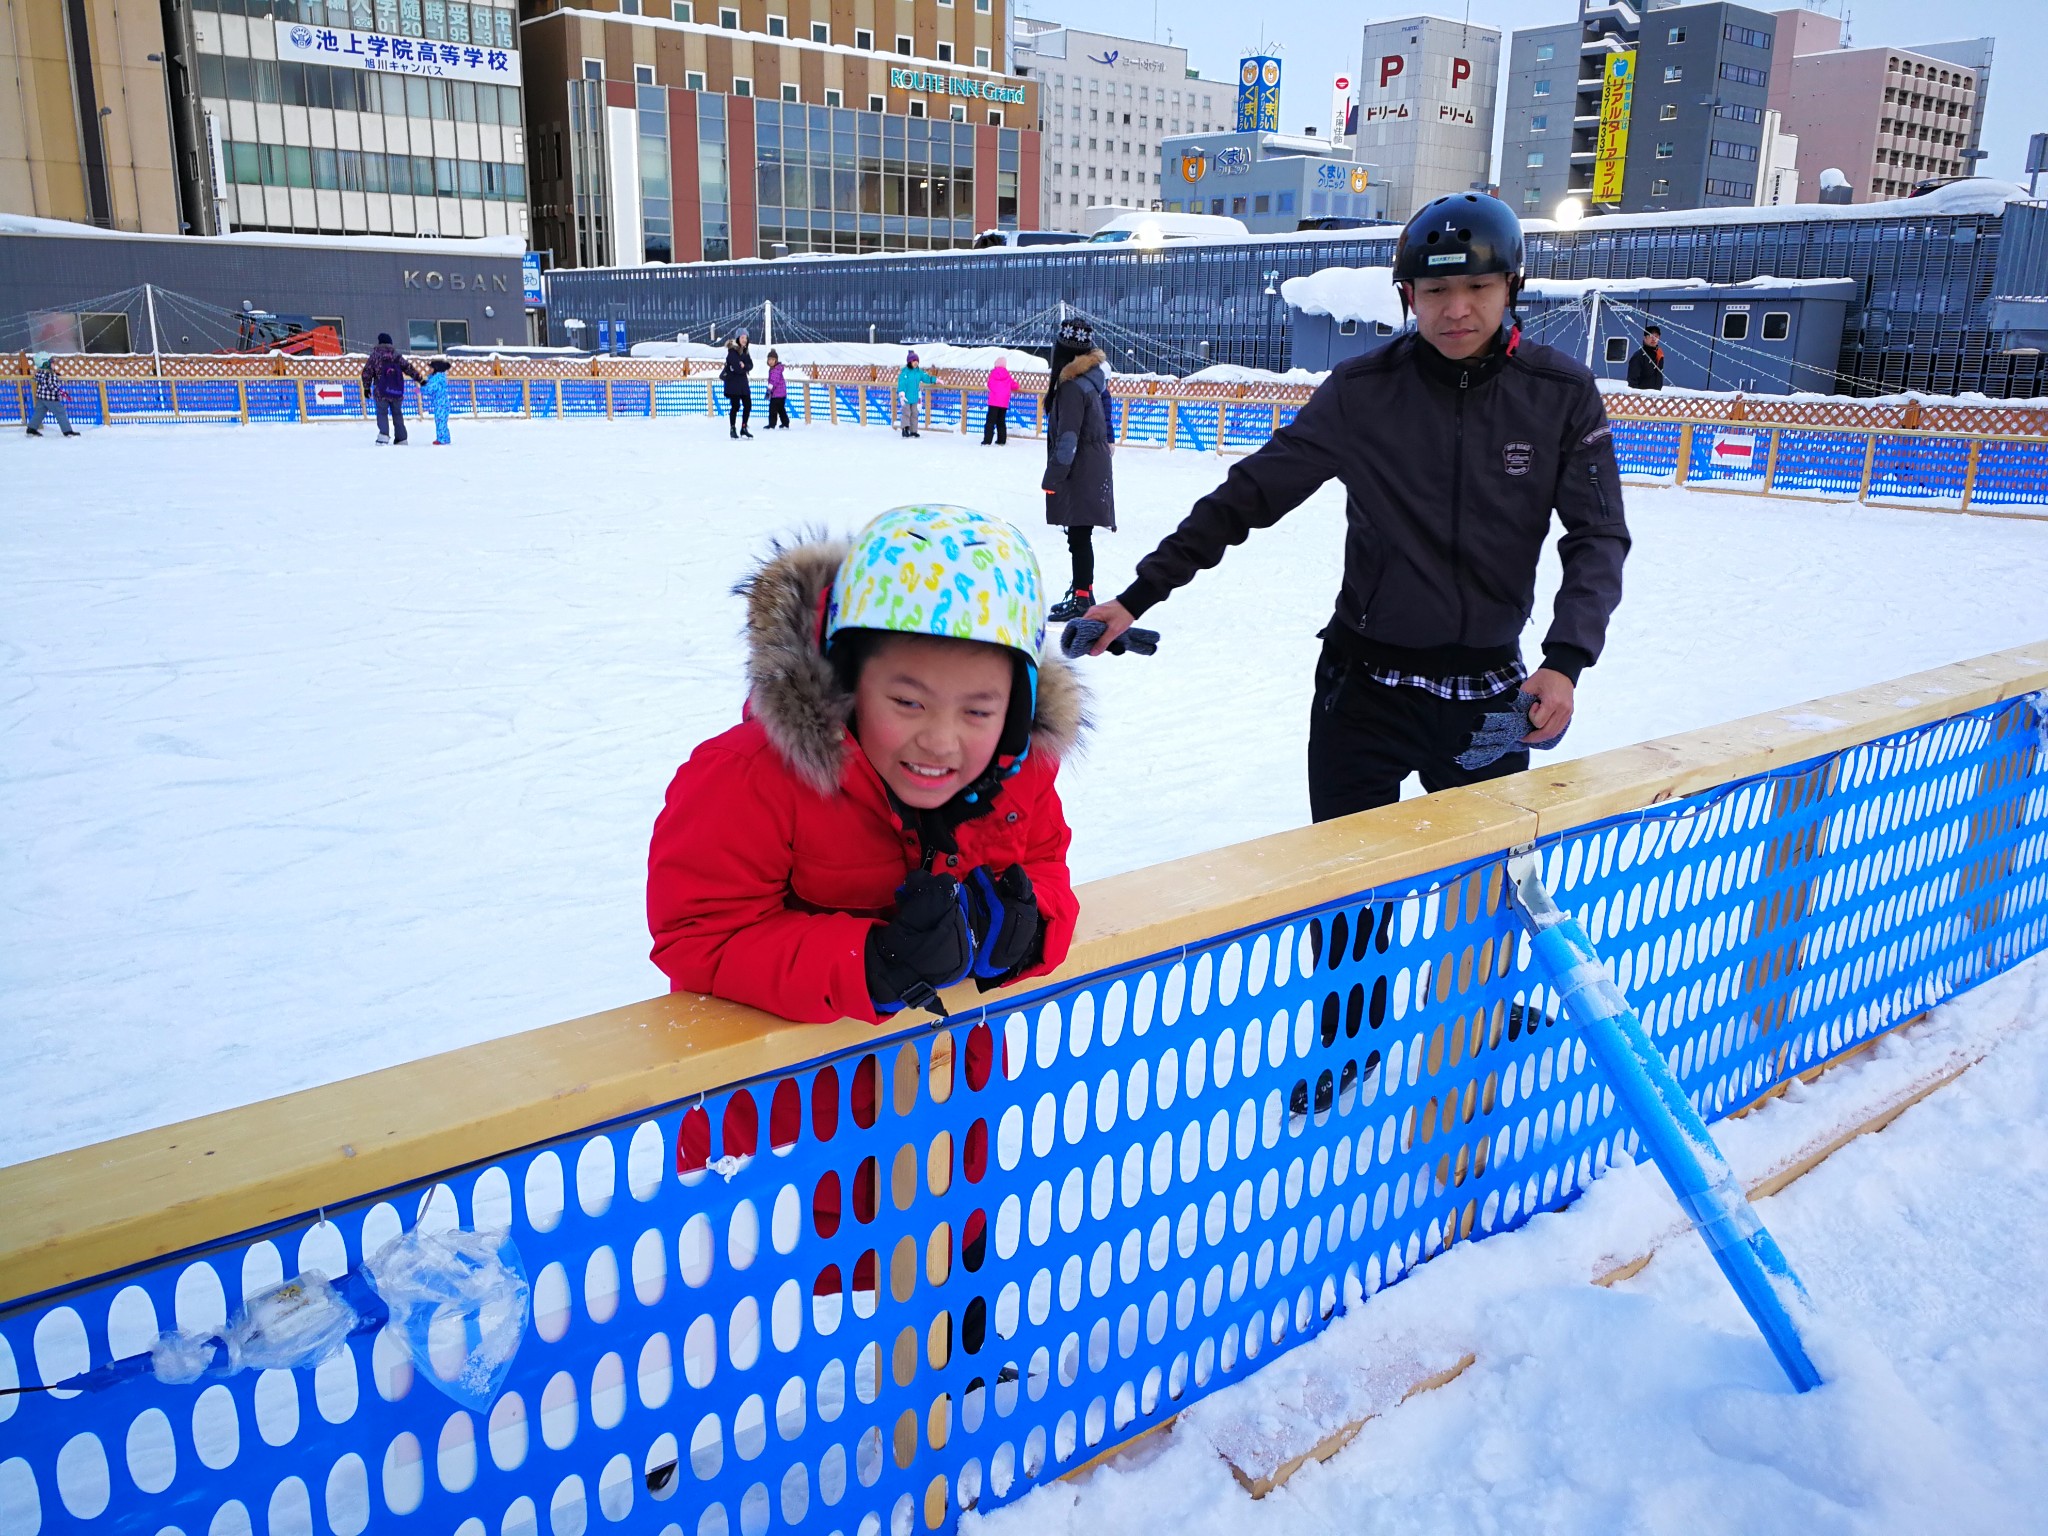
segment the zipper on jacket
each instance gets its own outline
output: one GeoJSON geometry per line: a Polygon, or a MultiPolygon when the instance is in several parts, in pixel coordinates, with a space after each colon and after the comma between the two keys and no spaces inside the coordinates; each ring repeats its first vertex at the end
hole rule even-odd
{"type": "Polygon", "coordinates": [[[1467,625],[1467,607],[1464,580],[1464,566],[1461,537],[1462,504],[1464,409],[1471,376],[1469,368],[1460,371],[1455,412],[1453,479],[1453,494],[1451,516],[1452,571],[1458,611],[1457,643],[1464,644],[1467,625]]]}
{"type": "Polygon", "coordinates": [[[1598,470],[1598,463],[1589,463],[1588,472],[1601,514],[1603,523],[1610,520],[1610,511],[1598,470]]]}

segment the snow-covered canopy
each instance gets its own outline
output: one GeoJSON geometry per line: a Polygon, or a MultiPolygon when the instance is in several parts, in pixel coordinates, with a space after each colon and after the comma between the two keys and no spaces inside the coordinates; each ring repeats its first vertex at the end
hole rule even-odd
{"type": "Polygon", "coordinates": [[[1326,315],[1338,320],[1382,323],[1398,327],[1405,322],[1401,298],[1393,283],[1391,267],[1367,267],[1330,267],[1282,282],[1281,293],[1286,303],[1305,314],[1326,315]]]}
{"type": "Polygon", "coordinates": [[[1701,208],[1627,214],[1589,214],[1575,225],[1565,226],[1545,219],[1524,219],[1521,224],[1527,233],[1566,230],[1606,232],[1626,229],[1790,222],[1826,219],[1894,218],[1905,216],[1958,216],[2002,213],[2007,202],[2029,198],[2025,187],[1989,177],[1960,179],[1921,196],[1852,204],[1791,203],[1759,207],[1701,208]]]}
{"type": "MultiPolygon", "coordinates": [[[[246,231],[200,238],[208,245],[257,245],[317,247],[418,253],[427,251],[480,256],[519,258],[527,252],[525,238],[514,235],[487,236],[474,238],[304,234],[246,231]]],[[[123,241],[189,241],[187,236],[112,230],[74,222],[0,212],[0,235],[38,236],[123,241]]]]}
{"type": "MultiPolygon", "coordinates": [[[[1013,348],[959,346],[946,343],[777,342],[775,348],[781,361],[789,366],[872,366],[899,368],[910,351],[915,351],[926,368],[985,372],[1001,358],[1013,373],[1048,371],[1045,358],[1013,348]]],[[[645,342],[632,345],[632,357],[706,360],[722,359],[726,347],[698,342],[645,342]]],[[[749,343],[758,360],[765,355],[766,346],[760,334],[752,334],[749,343]]]]}

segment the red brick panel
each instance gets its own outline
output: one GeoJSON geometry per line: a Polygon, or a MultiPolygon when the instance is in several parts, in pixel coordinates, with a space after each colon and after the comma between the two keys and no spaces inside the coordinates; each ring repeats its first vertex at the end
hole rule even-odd
{"type": "Polygon", "coordinates": [[[674,88],[668,91],[674,243],[674,259],[680,263],[703,259],[701,195],[699,186],[698,93],[674,88]]]}
{"type": "Polygon", "coordinates": [[[999,163],[999,129],[984,123],[975,127],[975,180],[974,225],[976,233],[997,227],[997,170],[999,163]]]}
{"type": "Polygon", "coordinates": [[[758,225],[756,175],[755,104],[753,98],[733,96],[727,99],[727,146],[730,211],[732,230],[731,254],[735,258],[758,256],[758,225]]]}
{"type": "Polygon", "coordinates": [[[1040,227],[1040,153],[1041,135],[1037,129],[1027,129],[1020,132],[1018,228],[1031,229],[1040,227]]]}

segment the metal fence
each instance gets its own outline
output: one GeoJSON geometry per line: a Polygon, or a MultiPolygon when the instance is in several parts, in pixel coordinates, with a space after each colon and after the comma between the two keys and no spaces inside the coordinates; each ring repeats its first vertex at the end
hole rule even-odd
{"type": "MultiPolygon", "coordinates": [[[[50,1382],[147,1347],[160,1328],[216,1326],[241,1298],[305,1267],[337,1274],[413,1223],[510,1229],[534,1278],[531,1331],[487,1414],[453,1408],[382,1333],[319,1366],[172,1388],[142,1377],[96,1393],[0,1397],[0,1529],[247,1533],[410,1531],[568,1536],[614,1527],[695,1536],[949,1530],[962,1510],[1003,1505],[1250,1373],[1443,1252],[1568,1203],[1636,1141],[1536,973],[1503,898],[1499,847],[1462,856],[1238,929],[1225,929],[1012,999],[678,1102],[34,1298],[0,1315],[0,1384],[50,1382]]],[[[1547,883],[1580,919],[1709,1120],[2048,946],[2048,744],[2037,696],[2001,699],[1747,777],[1696,776],[1690,793],[1542,835],[1547,883]]]]}

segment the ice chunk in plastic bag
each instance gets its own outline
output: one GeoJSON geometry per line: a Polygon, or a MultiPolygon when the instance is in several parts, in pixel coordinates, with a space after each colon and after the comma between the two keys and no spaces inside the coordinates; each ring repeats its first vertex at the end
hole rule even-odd
{"type": "Polygon", "coordinates": [[[362,1319],[322,1272],[310,1270],[250,1297],[225,1328],[213,1333],[174,1332],[162,1334],[151,1350],[151,1367],[158,1380],[172,1385],[188,1383],[207,1373],[227,1374],[242,1370],[313,1368],[340,1349],[362,1319]]]}
{"type": "Polygon", "coordinates": [[[530,1285],[516,1248],[506,1232],[478,1232],[459,1229],[432,1232],[416,1229],[392,1240],[364,1262],[371,1284],[390,1310],[390,1325],[424,1376],[457,1403],[478,1413],[488,1409],[505,1378],[525,1332],[530,1310],[530,1285]]]}

